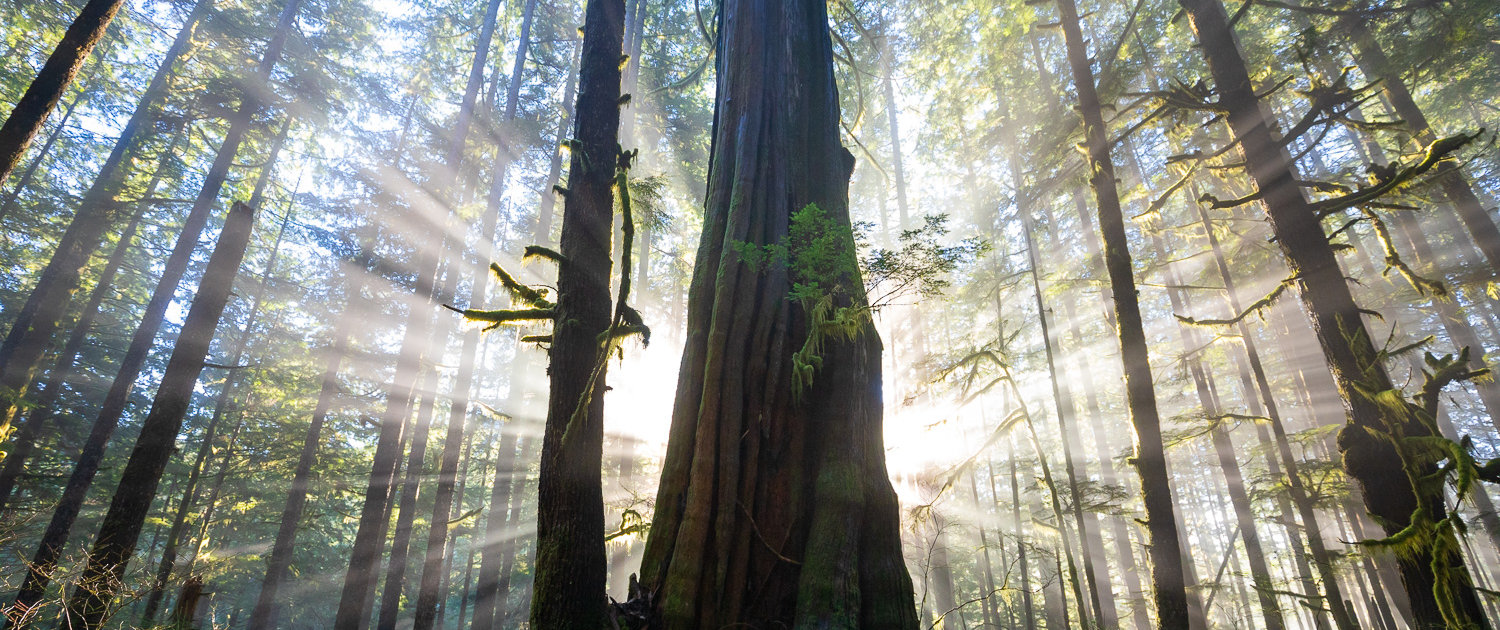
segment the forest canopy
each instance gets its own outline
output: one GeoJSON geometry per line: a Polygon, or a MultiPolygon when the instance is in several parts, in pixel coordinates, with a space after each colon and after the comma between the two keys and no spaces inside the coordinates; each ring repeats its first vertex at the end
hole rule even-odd
{"type": "Polygon", "coordinates": [[[0,0],[0,628],[615,630],[627,628],[1489,630],[1500,623],[1500,384],[1489,363],[1500,350],[1500,16],[1493,0],[92,0],[0,0]]]}

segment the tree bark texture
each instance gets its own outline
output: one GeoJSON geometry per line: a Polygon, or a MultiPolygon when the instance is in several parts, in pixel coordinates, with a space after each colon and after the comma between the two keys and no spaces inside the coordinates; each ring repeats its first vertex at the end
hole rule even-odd
{"type": "Polygon", "coordinates": [[[103,38],[112,20],[122,5],[124,0],[90,0],[71,24],[0,129],[0,184],[4,183],[69,86],[97,43],[103,38]]]}
{"type": "MultiPolygon", "coordinates": [[[[704,226],[688,301],[688,342],[683,356],[666,459],[642,566],[642,589],[650,595],[661,628],[672,630],[737,624],[752,627],[915,629],[918,623],[911,581],[902,558],[898,502],[886,472],[882,436],[881,343],[868,324],[847,340],[827,339],[822,367],[800,401],[790,395],[792,356],[808,334],[808,313],[787,297],[791,286],[784,268],[751,269],[736,252],[736,243],[766,246],[786,239],[792,214],[816,202],[853,256],[847,201],[853,158],[839,143],[839,106],[825,3],[814,0],[726,0],[721,10],[716,111],[704,226]]],[[[856,305],[863,305],[862,280],[846,276],[856,305]]]]}

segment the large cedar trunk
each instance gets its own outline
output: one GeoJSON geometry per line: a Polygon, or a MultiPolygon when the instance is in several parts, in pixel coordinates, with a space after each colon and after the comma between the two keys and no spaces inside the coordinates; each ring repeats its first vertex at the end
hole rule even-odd
{"type": "MultiPolygon", "coordinates": [[[[725,0],[721,15],[716,116],[704,225],[688,302],[688,340],[682,361],[667,454],[643,562],[641,584],[661,628],[784,627],[915,629],[918,623],[910,578],[902,559],[897,498],[888,479],[883,453],[880,339],[867,324],[850,341],[829,340],[811,388],[798,399],[790,394],[792,356],[807,336],[807,313],[787,297],[790,285],[784,268],[753,269],[736,254],[736,243],[775,244],[787,238],[791,214],[814,202],[825,211],[853,256],[846,197],[853,158],[839,143],[839,106],[825,4],[815,0],[725,0]]],[[[840,278],[859,293],[859,277],[840,278]]]]}
{"type": "MultiPolygon", "coordinates": [[[[1181,0],[1206,57],[1234,138],[1265,206],[1277,243],[1286,259],[1302,301],[1344,402],[1349,421],[1339,433],[1338,444],[1346,472],[1360,484],[1368,511],[1380,520],[1388,535],[1406,528],[1415,509],[1421,504],[1394,446],[1365,430],[1388,431],[1395,422],[1406,436],[1431,435],[1431,430],[1415,421],[1390,418],[1365,391],[1386,391],[1394,388],[1384,365],[1376,361],[1377,354],[1319,218],[1296,184],[1290,157],[1272,131],[1235,40],[1224,6],[1217,0],[1181,0]]],[[[1430,548],[1414,549],[1398,558],[1402,581],[1411,600],[1415,625],[1423,630],[1446,626],[1435,592],[1434,558],[1430,548]]],[[[1454,550],[1436,561],[1451,568],[1457,614],[1482,627],[1488,627],[1463,561],[1454,550]]],[[[1441,509],[1443,497],[1425,497],[1427,504],[1441,509]]]]}

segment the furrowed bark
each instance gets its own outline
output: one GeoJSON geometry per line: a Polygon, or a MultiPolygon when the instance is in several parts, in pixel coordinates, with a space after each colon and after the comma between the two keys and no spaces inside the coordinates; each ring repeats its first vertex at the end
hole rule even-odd
{"type": "Polygon", "coordinates": [[[140,435],[121,475],[120,481],[91,548],[83,574],[66,601],[64,627],[95,629],[102,627],[129,560],[134,551],[166,464],[176,450],[175,444],[216,329],[228,300],[253,227],[254,209],[238,202],[231,212],[203,275],[149,412],[141,426],[140,435]]]}
{"type": "MultiPolygon", "coordinates": [[[[899,508],[885,468],[881,436],[880,341],[870,326],[863,326],[848,339],[826,339],[821,368],[802,402],[791,396],[792,355],[808,333],[808,313],[786,296],[791,287],[784,268],[752,269],[736,255],[735,243],[774,244],[787,236],[792,214],[815,202],[853,257],[846,196],[853,157],[839,145],[838,101],[825,3],[806,0],[727,0],[721,8],[715,122],[704,226],[688,302],[688,342],[683,356],[666,458],[642,565],[641,591],[649,594],[657,627],[671,630],[739,624],[809,628],[915,629],[919,620],[899,540],[899,508]]],[[[838,306],[863,307],[863,293],[856,290],[838,306]]],[[[856,271],[837,280],[862,288],[856,271]]]]}
{"type": "MultiPolygon", "coordinates": [[[[1395,389],[1384,366],[1376,362],[1377,354],[1321,223],[1295,182],[1289,156],[1270,128],[1221,3],[1216,0],[1181,0],[1206,57],[1229,125],[1264,205],[1279,247],[1284,255],[1345,404],[1349,423],[1340,431],[1338,444],[1346,471],[1363,487],[1367,510],[1381,518],[1388,535],[1404,530],[1419,505],[1443,506],[1442,497],[1418,497],[1394,447],[1367,432],[1391,430],[1393,426],[1408,436],[1431,435],[1420,423],[1388,419],[1376,402],[1361,392],[1395,389]]],[[[1447,625],[1433,589],[1433,555],[1430,549],[1420,549],[1397,560],[1419,629],[1447,625]]],[[[1436,559],[1455,573],[1455,613],[1484,628],[1488,625],[1455,545],[1447,556],[1436,559]]]]}

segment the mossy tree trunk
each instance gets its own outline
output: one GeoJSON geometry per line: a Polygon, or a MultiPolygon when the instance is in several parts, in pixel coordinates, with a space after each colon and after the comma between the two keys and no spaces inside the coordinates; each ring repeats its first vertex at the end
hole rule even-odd
{"type": "MultiPolygon", "coordinates": [[[[673,629],[709,627],[915,629],[918,623],[911,582],[902,558],[897,498],[887,477],[882,436],[881,341],[867,323],[847,340],[827,339],[821,370],[800,399],[791,396],[793,354],[808,336],[808,313],[787,296],[791,286],[784,268],[753,269],[736,253],[736,244],[771,245],[787,239],[791,215],[811,203],[821,207],[853,257],[847,198],[853,158],[839,143],[839,106],[825,4],[815,0],[726,0],[721,11],[716,112],[704,226],[688,301],[688,340],[682,361],[668,447],[652,525],[644,554],[641,585],[653,602],[654,627],[673,629]]],[[[853,300],[862,302],[861,280],[852,273],[837,280],[855,288],[853,300]]]]}
{"type": "Polygon", "coordinates": [[[627,160],[618,143],[625,8],[625,0],[590,0],[586,3],[570,167],[562,219],[556,305],[549,365],[550,391],[539,468],[536,556],[530,619],[535,630],[592,630],[607,627],[605,526],[602,483],[605,380],[608,355],[600,349],[611,323],[612,303],[610,285],[616,166],[627,160]]]}
{"type": "MultiPolygon", "coordinates": [[[[1215,0],[1180,0],[1207,60],[1222,108],[1261,200],[1344,403],[1349,421],[1339,433],[1338,444],[1346,472],[1360,484],[1368,511],[1379,519],[1389,536],[1406,528],[1418,506],[1429,505],[1436,513],[1446,504],[1441,496],[1418,496],[1395,445],[1371,432],[1395,431],[1404,436],[1432,436],[1431,429],[1412,418],[1395,418],[1375,401],[1370,392],[1386,392],[1395,388],[1362,320],[1363,311],[1355,302],[1317,213],[1299,189],[1285,145],[1272,133],[1272,121],[1265,115],[1221,1],[1215,0]]],[[[1434,589],[1434,566],[1446,568],[1453,591],[1448,612],[1480,627],[1489,627],[1455,544],[1439,558],[1425,544],[1398,556],[1398,564],[1418,629],[1441,628],[1449,625],[1434,589]]],[[[1436,467],[1428,465],[1416,472],[1430,475],[1436,467]]],[[[1436,521],[1447,515],[1435,513],[1430,516],[1436,521]]]]}
{"type": "Polygon", "coordinates": [[[1140,478],[1149,540],[1153,598],[1160,629],[1186,629],[1189,624],[1188,597],[1185,589],[1178,531],[1169,484],[1169,475],[1146,343],[1111,151],[1111,146],[1094,77],[1091,58],[1086,49],[1074,0],[1057,0],[1084,129],[1090,183],[1096,200],[1104,246],[1104,265],[1110,281],[1118,339],[1122,355],[1127,402],[1134,433],[1134,465],[1140,478]]]}

